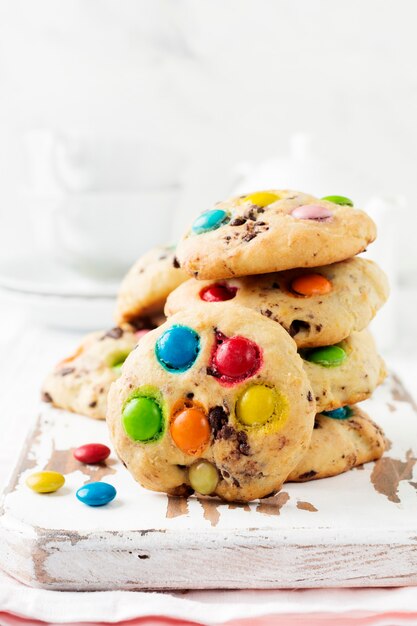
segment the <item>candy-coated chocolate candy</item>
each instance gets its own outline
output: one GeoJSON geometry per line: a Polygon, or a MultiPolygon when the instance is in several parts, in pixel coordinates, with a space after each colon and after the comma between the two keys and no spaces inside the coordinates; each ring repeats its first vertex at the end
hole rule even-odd
{"type": "Polygon", "coordinates": [[[350,199],[346,197],[337,195],[331,195],[321,198],[324,200],[326,200],[335,204],[341,205],[344,206],[349,206],[353,207],[354,205],[353,201],[350,199]]]}
{"type": "Polygon", "coordinates": [[[63,486],[65,482],[64,476],[60,473],[53,471],[40,471],[32,474],[27,477],[26,482],[27,486],[37,493],[48,493],[55,492],[63,486]]]}
{"type": "Polygon", "coordinates": [[[229,300],[234,298],[237,292],[237,288],[224,284],[219,283],[215,283],[206,287],[200,291],[200,297],[203,301],[210,302],[220,302],[229,300]]]}
{"type": "Polygon", "coordinates": [[[264,207],[269,205],[275,202],[281,197],[274,193],[266,191],[262,191],[260,192],[255,192],[246,196],[242,198],[242,202],[249,202],[253,205],[260,207],[264,207]]]}
{"type": "Polygon", "coordinates": [[[112,501],[115,497],[117,492],[114,486],[105,482],[91,482],[78,489],[76,493],[76,496],[80,501],[89,506],[96,507],[105,505],[112,501]]]}
{"type": "Polygon", "coordinates": [[[163,333],[157,340],[155,350],[157,358],[161,365],[166,369],[173,372],[182,372],[190,368],[196,360],[200,346],[200,342],[198,334],[192,329],[188,327],[179,325],[174,325],[163,333]]]}
{"type": "Polygon", "coordinates": [[[120,351],[113,354],[108,357],[108,362],[111,368],[115,373],[120,374],[123,365],[126,359],[129,354],[130,353],[125,351],[123,352],[120,351]]]}
{"type": "Polygon", "coordinates": [[[253,342],[245,337],[235,336],[236,337],[227,338],[219,344],[213,358],[213,364],[216,371],[220,376],[234,381],[241,380],[253,375],[259,368],[261,364],[261,355],[259,347],[253,342]]]}
{"type": "Polygon", "coordinates": [[[209,441],[211,433],[210,426],[207,416],[202,409],[195,407],[190,408],[186,408],[174,416],[170,428],[172,438],[178,448],[187,454],[198,454],[205,448],[209,441]]]}
{"type": "Polygon", "coordinates": [[[303,275],[294,279],[291,284],[291,290],[300,295],[306,296],[323,295],[328,293],[332,290],[332,285],[330,281],[322,275],[314,273],[303,275]]]}
{"type": "Polygon", "coordinates": [[[239,421],[248,426],[258,425],[263,424],[271,418],[275,410],[276,398],[276,394],[274,390],[264,385],[253,385],[247,389],[239,398],[236,407],[236,414],[239,421]]]}
{"type": "Polygon", "coordinates": [[[160,405],[155,398],[142,396],[138,396],[130,399],[126,404],[122,412],[122,421],[125,432],[132,440],[144,442],[156,439],[162,429],[162,413],[160,405]]]}
{"type": "Polygon", "coordinates": [[[109,448],[106,445],[98,443],[91,443],[80,446],[73,451],[73,456],[79,461],[86,464],[94,464],[102,462],[107,459],[111,452],[109,448]]]}
{"type": "Polygon", "coordinates": [[[203,495],[210,495],[215,490],[219,480],[219,475],[215,466],[211,463],[205,460],[199,460],[189,467],[189,479],[191,487],[197,492],[203,495]]]}
{"type": "Polygon", "coordinates": [[[221,209],[212,209],[214,210],[209,210],[203,213],[196,218],[192,226],[192,230],[195,234],[199,234],[214,230],[218,228],[224,224],[229,220],[229,216],[227,212],[221,209]]]}
{"type": "Polygon", "coordinates": [[[347,419],[353,414],[352,409],[348,406],[344,406],[330,411],[322,411],[322,414],[328,417],[335,419],[347,419]]]}
{"type": "Polygon", "coordinates": [[[296,208],[290,213],[295,218],[300,219],[320,221],[329,221],[332,217],[332,212],[325,207],[318,205],[310,204],[312,205],[304,205],[296,208]]]}
{"type": "Polygon", "coordinates": [[[327,346],[313,349],[307,353],[306,360],[321,365],[325,367],[333,367],[341,365],[345,361],[347,357],[346,353],[341,347],[337,346],[327,346]]]}

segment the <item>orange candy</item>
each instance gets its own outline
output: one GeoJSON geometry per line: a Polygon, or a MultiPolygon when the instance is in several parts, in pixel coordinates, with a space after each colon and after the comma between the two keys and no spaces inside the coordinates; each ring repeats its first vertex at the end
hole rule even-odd
{"type": "Polygon", "coordinates": [[[291,286],[291,290],[296,293],[304,296],[323,295],[328,293],[332,290],[332,285],[330,281],[322,275],[313,273],[300,276],[292,281],[291,286]]]}
{"type": "Polygon", "coordinates": [[[194,408],[185,408],[180,412],[175,415],[171,423],[170,430],[172,438],[177,446],[182,452],[192,455],[198,454],[205,448],[209,441],[211,432],[209,423],[206,415],[201,409],[193,407],[194,408]]]}

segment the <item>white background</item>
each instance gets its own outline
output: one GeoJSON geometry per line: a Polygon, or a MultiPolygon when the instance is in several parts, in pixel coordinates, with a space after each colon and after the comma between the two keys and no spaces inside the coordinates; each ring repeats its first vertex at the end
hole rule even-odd
{"type": "MultiPolygon", "coordinates": [[[[218,198],[220,178],[239,160],[258,161],[287,151],[290,135],[299,130],[313,134],[316,153],[341,163],[347,177],[343,192],[347,195],[352,168],[363,174],[369,195],[404,195],[413,210],[417,143],[417,39],[415,35],[417,5],[414,0],[151,0],[12,0],[0,1],[0,179],[2,234],[12,223],[11,213],[20,222],[25,203],[19,195],[27,181],[21,140],[24,133],[36,127],[103,136],[153,138],[167,146],[181,147],[198,171],[200,185],[187,200],[197,212],[218,198]]],[[[417,255],[413,255],[416,220],[404,231],[404,270],[417,263],[417,255]]]]}

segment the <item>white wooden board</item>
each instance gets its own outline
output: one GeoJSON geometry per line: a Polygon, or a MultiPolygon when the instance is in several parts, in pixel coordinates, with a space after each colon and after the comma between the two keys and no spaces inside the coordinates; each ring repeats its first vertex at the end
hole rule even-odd
{"type": "Polygon", "coordinates": [[[392,445],[381,460],[333,478],[300,484],[287,484],[277,496],[249,505],[229,505],[210,498],[174,498],[142,490],[113,455],[103,467],[83,466],[73,459],[72,449],[87,442],[108,442],[106,424],[44,406],[34,432],[30,437],[4,497],[0,522],[0,563],[9,574],[30,585],[59,590],[222,588],[274,588],[348,586],[392,586],[417,584],[417,409],[397,378],[391,377],[363,407],[384,429],[392,445]],[[118,497],[107,507],[89,508],[76,499],[75,492],[83,484],[92,480],[104,480],[115,485],[118,497]],[[55,494],[41,495],[32,492],[25,486],[25,479],[31,472],[47,468],[64,472],[66,485],[55,494]]]}

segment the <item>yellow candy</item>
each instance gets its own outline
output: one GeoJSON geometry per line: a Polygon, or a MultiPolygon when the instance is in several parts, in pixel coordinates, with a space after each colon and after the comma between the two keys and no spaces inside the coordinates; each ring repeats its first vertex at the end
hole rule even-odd
{"type": "Polygon", "coordinates": [[[274,421],[282,422],[286,419],[287,413],[287,400],[281,393],[264,385],[253,385],[247,389],[240,397],[237,402],[236,409],[236,414],[239,421],[247,426],[262,425],[274,418],[274,421]]]}
{"type": "Polygon", "coordinates": [[[242,202],[248,202],[259,207],[263,207],[267,206],[280,199],[279,195],[266,191],[261,192],[255,192],[246,196],[242,200],[242,202]]]}
{"type": "Polygon", "coordinates": [[[194,490],[203,495],[209,495],[213,493],[216,488],[219,478],[218,472],[215,466],[209,462],[202,459],[193,464],[189,469],[189,478],[191,486],[194,490]]]}
{"type": "Polygon", "coordinates": [[[26,482],[27,486],[37,493],[48,493],[55,492],[64,485],[65,479],[63,475],[54,471],[41,471],[32,474],[26,478],[26,482]]]}

